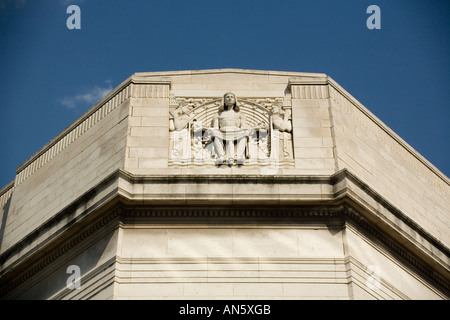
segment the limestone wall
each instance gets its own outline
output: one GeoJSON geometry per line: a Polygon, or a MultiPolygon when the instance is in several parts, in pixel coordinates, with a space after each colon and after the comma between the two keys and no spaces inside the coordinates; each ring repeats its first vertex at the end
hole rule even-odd
{"type": "MultiPolygon", "coordinates": [[[[130,101],[130,112],[126,154],[125,157],[125,170],[132,173],[141,174],[156,172],[164,168],[168,168],[169,156],[169,101],[168,94],[164,97],[153,97],[147,98],[137,93],[130,101]]],[[[136,90],[145,86],[135,85],[136,90]]]]}
{"type": "Polygon", "coordinates": [[[103,228],[105,229],[95,234],[86,241],[66,252],[64,256],[54,260],[52,264],[46,265],[45,272],[41,272],[36,274],[7,294],[6,299],[33,300],[62,300],[71,299],[78,300],[97,299],[106,300],[113,299],[114,294],[115,266],[118,238],[118,232],[114,225],[103,228]]]}
{"type": "Polygon", "coordinates": [[[14,181],[11,181],[11,182],[0,190],[0,248],[2,247],[3,237],[5,230],[8,215],[10,207],[12,194],[14,189],[14,181]]]}
{"type": "Polygon", "coordinates": [[[337,166],[338,170],[346,168],[421,227],[445,245],[450,246],[449,218],[450,198],[450,184],[449,179],[388,128],[363,106],[336,84],[332,82],[330,89],[330,100],[333,128],[335,137],[337,166]]]}
{"type": "Polygon", "coordinates": [[[294,146],[295,166],[296,172],[303,174],[317,174],[330,175],[336,172],[333,135],[329,111],[328,89],[326,85],[291,84],[292,98],[292,117],[294,146]]]}
{"type": "MultiPolygon", "coordinates": [[[[281,174],[331,174],[335,172],[332,132],[329,112],[328,91],[326,84],[326,75],[316,74],[263,71],[251,71],[227,69],[210,71],[189,71],[146,73],[138,73],[133,76],[133,89],[130,103],[129,132],[125,165],[125,170],[134,174],[281,174]],[[269,106],[264,116],[269,117],[271,102],[281,101],[284,108],[291,110],[290,120],[293,129],[290,143],[292,164],[281,165],[274,170],[265,170],[251,162],[239,167],[235,166],[225,166],[217,167],[205,163],[198,165],[192,162],[186,165],[178,166],[170,166],[170,131],[169,121],[171,104],[177,99],[208,101],[221,98],[225,92],[233,92],[238,100],[251,102],[264,107],[269,106]],[[291,86],[292,81],[299,83],[312,83],[317,85],[304,86],[307,90],[299,85],[291,86]]],[[[209,122],[203,125],[210,126],[209,122]]]]}
{"type": "Polygon", "coordinates": [[[355,299],[386,299],[425,300],[442,299],[443,297],[429,285],[399,262],[398,257],[390,253],[382,247],[377,245],[374,241],[369,239],[356,229],[350,226],[347,226],[344,237],[345,241],[346,262],[348,271],[349,282],[350,298],[355,299]]]}
{"type": "Polygon", "coordinates": [[[18,170],[7,216],[1,247],[1,252],[5,251],[55,215],[63,210],[119,168],[123,168],[128,124],[126,120],[129,109],[128,90],[119,88],[100,102],[21,166],[18,170]]]}
{"type": "Polygon", "coordinates": [[[321,225],[217,225],[139,225],[124,225],[120,232],[121,241],[118,248],[115,299],[379,299],[383,300],[422,299],[443,299],[441,295],[413,272],[400,263],[397,256],[350,225],[344,228],[321,225]]]}
{"type": "Polygon", "coordinates": [[[165,227],[139,226],[139,228],[129,227],[123,229],[121,248],[118,252],[116,299],[297,299],[301,298],[342,299],[348,298],[346,274],[343,257],[342,234],[337,230],[328,230],[327,226],[305,227],[284,227],[268,226],[264,227],[188,226],[169,226],[165,227]]]}

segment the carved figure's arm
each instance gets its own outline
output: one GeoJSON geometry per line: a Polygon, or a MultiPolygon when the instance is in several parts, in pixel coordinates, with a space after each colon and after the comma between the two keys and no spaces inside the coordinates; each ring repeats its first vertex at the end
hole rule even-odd
{"type": "Polygon", "coordinates": [[[240,115],[240,123],[239,127],[242,129],[245,128],[246,118],[244,114],[242,112],[240,115]]]}
{"type": "Polygon", "coordinates": [[[183,129],[186,128],[187,125],[189,121],[189,117],[186,115],[184,115],[180,117],[177,115],[178,116],[174,116],[174,122],[175,130],[177,130],[178,131],[183,129]]]}
{"type": "Polygon", "coordinates": [[[212,127],[216,129],[219,129],[219,122],[218,115],[214,115],[212,122],[212,127]]]}
{"type": "Polygon", "coordinates": [[[291,114],[290,110],[286,110],[284,114],[283,125],[285,131],[290,132],[292,129],[292,125],[290,121],[289,122],[289,118],[291,114]]]}

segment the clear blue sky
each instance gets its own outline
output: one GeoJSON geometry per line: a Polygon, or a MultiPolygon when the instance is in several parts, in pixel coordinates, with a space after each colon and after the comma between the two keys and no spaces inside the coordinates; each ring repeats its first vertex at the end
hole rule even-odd
{"type": "Polygon", "coordinates": [[[0,0],[0,153],[0,188],[15,178],[16,168],[91,107],[107,92],[136,72],[223,68],[237,68],[324,73],[329,75],[408,143],[445,174],[450,176],[450,115],[450,1],[393,0],[304,0],[288,1],[242,0],[238,1],[157,0],[0,0]],[[70,30],[66,28],[67,8],[72,3],[81,8],[81,30],[70,30]],[[381,8],[381,30],[368,30],[366,8],[373,3],[381,8]]]}

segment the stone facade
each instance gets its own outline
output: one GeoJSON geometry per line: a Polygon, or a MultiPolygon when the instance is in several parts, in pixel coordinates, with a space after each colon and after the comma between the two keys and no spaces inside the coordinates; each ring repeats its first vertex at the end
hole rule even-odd
{"type": "Polygon", "coordinates": [[[321,74],[231,69],[212,70],[137,73],[125,81],[18,168],[15,180],[0,190],[0,297],[5,299],[449,299],[449,234],[450,180],[419,154],[327,75],[321,74]],[[68,266],[77,266],[81,272],[79,289],[68,285],[68,266]]]}

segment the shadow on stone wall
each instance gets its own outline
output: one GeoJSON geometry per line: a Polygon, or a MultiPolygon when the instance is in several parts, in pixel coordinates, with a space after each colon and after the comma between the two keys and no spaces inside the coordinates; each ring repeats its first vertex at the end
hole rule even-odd
{"type": "Polygon", "coordinates": [[[0,226],[0,250],[1,250],[6,224],[7,219],[10,207],[11,199],[11,195],[5,204],[2,209],[3,214],[2,216],[2,220],[0,226]]]}

